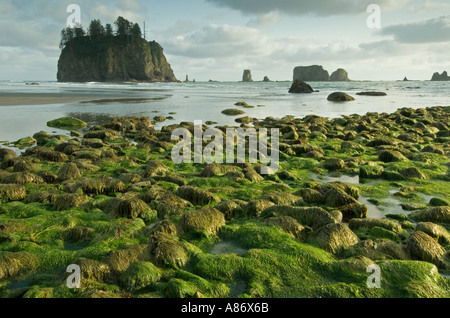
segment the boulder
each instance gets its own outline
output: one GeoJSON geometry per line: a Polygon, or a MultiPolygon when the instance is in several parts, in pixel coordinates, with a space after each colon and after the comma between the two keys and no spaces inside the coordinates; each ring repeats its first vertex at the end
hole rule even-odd
{"type": "Polygon", "coordinates": [[[335,92],[331,94],[330,94],[327,99],[328,101],[339,102],[354,101],[355,99],[351,96],[343,92],[335,92]]]}
{"type": "Polygon", "coordinates": [[[374,227],[378,227],[386,229],[395,232],[400,232],[402,229],[401,225],[397,222],[393,220],[385,219],[376,219],[372,218],[362,219],[355,219],[357,218],[350,220],[349,224],[349,228],[353,230],[366,229],[371,229],[374,227]]]}
{"type": "Polygon", "coordinates": [[[339,158],[330,158],[326,160],[325,161],[323,164],[325,169],[332,171],[336,171],[344,169],[346,164],[344,160],[339,158]]]}
{"type": "Polygon", "coordinates": [[[430,222],[421,222],[417,224],[416,229],[418,231],[424,232],[425,233],[437,240],[438,242],[444,246],[448,244],[450,244],[450,235],[449,233],[444,227],[434,223],[430,222]]]}
{"type": "Polygon", "coordinates": [[[279,228],[283,231],[293,236],[300,241],[305,240],[308,232],[306,228],[297,222],[298,221],[293,218],[288,216],[282,216],[278,217],[272,217],[265,220],[265,223],[279,228]]]}
{"type": "Polygon", "coordinates": [[[176,193],[179,197],[188,201],[195,205],[207,205],[212,203],[216,203],[220,202],[220,198],[214,194],[205,190],[192,186],[184,186],[177,189],[176,193]]]}
{"type": "Polygon", "coordinates": [[[258,200],[253,200],[246,204],[243,208],[244,213],[248,216],[253,217],[259,217],[263,211],[275,205],[276,204],[270,201],[261,199],[256,199],[258,200]]]}
{"type": "Polygon", "coordinates": [[[171,268],[178,269],[184,267],[188,260],[188,255],[184,245],[173,237],[162,233],[158,233],[151,236],[149,241],[148,248],[149,255],[152,262],[156,265],[171,268]]]}
{"type": "Polygon", "coordinates": [[[415,259],[432,263],[441,268],[445,266],[442,260],[443,257],[446,252],[444,248],[434,239],[427,234],[421,231],[415,231],[410,237],[407,243],[407,249],[412,258],[415,259]]]}
{"type": "Polygon", "coordinates": [[[200,231],[204,231],[213,234],[217,234],[218,230],[225,224],[225,218],[222,212],[214,208],[205,207],[201,209],[196,211],[189,211],[184,214],[180,219],[179,224],[181,228],[184,232],[200,231]]]}
{"type": "Polygon", "coordinates": [[[408,160],[401,152],[393,150],[386,150],[380,152],[378,158],[381,161],[385,163],[394,162],[406,161],[408,160]]]}
{"type": "Polygon", "coordinates": [[[410,216],[413,220],[420,222],[446,223],[450,225],[450,207],[446,206],[442,206],[438,207],[435,207],[428,209],[416,212],[411,213],[410,216]]]}
{"type": "Polygon", "coordinates": [[[115,198],[110,199],[104,209],[105,213],[111,213],[112,216],[118,218],[125,218],[132,219],[136,218],[149,219],[156,219],[157,215],[156,211],[153,211],[145,202],[141,200],[136,197],[130,197],[125,196],[121,197],[115,198]]]}
{"type": "Polygon", "coordinates": [[[272,82],[269,78],[268,76],[265,76],[263,80],[263,82],[272,82]]]}
{"type": "Polygon", "coordinates": [[[79,194],[62,194],[57,196],[54,203],[54,207],[56,211],[63,211],[80,207],[83,204],[89,201],[89,197],[85,195],[79,194]]]}
{"type": "Polygon", "coordinates": [[[26,189],[24,185],[14,184],[0,184],[0,201],[16,201],[25,199],[26,195],[26,189]]]}
{"type": "Polygon", "coordinates": [[[77,179],[81,177],[81,175],[80,171],[75,163],[66,163],[60,170],[58,174],[58,178],[60,181],[64,181],[68,180],[77,179]]]}
{"type": "Polygon", "coordinates": [[[315,236],[315,240],[320,247],[325,250],[329,252],[334,254],[339,252],[347,248],[357,244],[359,241],[358,236],[354,233],[345,225],[341,223],[337,223],[335,224],[329,224],[322,228],[315,236]]]}
{"type": "Polygon", "coordinates": [[[289,93],[293,93],[297,94],[302,93],[313,93],[314,91],[310,85],[298,79],[295,79],[289,91],[289,93]]]}

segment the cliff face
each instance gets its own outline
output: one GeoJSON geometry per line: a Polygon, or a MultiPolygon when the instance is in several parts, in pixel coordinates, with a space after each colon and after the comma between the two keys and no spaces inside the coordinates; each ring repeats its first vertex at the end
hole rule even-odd
{"type": "Polygon", "coordinates": [[[300,66],[295,68],[294,71],[294,82],[295,80],[306,81],[329,81],[329,75],[328,71],[324,70],[322,66],[316,65],[312,65],[314,66],[300,66]]]}
{"type": "Polygon", "coordinates": [[[251,70],[244,70],[243,77],[243,82],[253,82],[253,80],[251,70]]]}
{"type": "Polygon", "coordinates": [[[126,82],[130,81],[149,82],[178,82],[172,69],[163,53],[163,48],[156,42],[148,42],[143,39],[136,39],[132,41],[126,39],[114,38],[109,38],[98,41],[92,40],[87,37],[75,39],[66,45],[61,54],[58,64],[58,71],[57,78],[59,82],[126,82]]]}

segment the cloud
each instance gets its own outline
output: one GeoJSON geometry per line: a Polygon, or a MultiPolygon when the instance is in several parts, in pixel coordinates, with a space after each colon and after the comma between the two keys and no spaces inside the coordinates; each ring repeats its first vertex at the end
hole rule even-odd
{"type": "MultiPolygon", "coordinates": [[[[359,1],[349,0],[318,0],[314,1],[308,0],[279,0],[275,1],[271,0],[205,0],[208,2],[222,7],[226,7],[240,11],[245,14],[259,15],[274,12],[284,13],[284,14],[301,16],[311,14],[321,16],[343,15],[359,13],[365,13],[368,6],[375,2],[372,0],[363,0],[359,1]]],[[[383,10],[388,10],[400,8],[411,0],[378,0],[377,3],[383,10]]]]}
{"type": "Polygon", "coordinates": [[[277,24],[281,19],[281,15],[275,12],[269,12],[269,13],[252,18],[247,24],[248,27],[270,27],[277,24]]]}
{"type": "Polygon", "coordinates": [[[402,43],[422,43],[445,42],[450,41],[450,15],[448,16],[443,16],[425,21],[403,24],[394,25],[383,28],[380,32],[381,35],[392,36],[394,37],[395,41],[402,43]]]}

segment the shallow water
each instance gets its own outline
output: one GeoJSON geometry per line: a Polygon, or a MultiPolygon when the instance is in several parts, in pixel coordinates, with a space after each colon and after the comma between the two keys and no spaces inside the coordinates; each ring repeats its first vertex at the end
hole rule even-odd
{"type": "Polygon", "coordinates": [[[26,86],[24,82],[12,82],[0,81],[0,92],[68,95],[93,96],[92,102],[76,102],[50,105],[16,106],[0,106],[0,140],[12,141],[29,136],[40,130],[51,130],[45,126],[47,121],[64,116],[74,115],[88,120],[89,125],[105,122],[114,116],[146,116],[153,118],[156,114],[168,117],[170,112],[175,112],[174,120],[159,124],[156,128],[183,121],[215,121],[222,125],[236,125],[235,118],[224,115],[220,111],[229,108],[234,108],[237,101],[244,101],[256,108],[245,108],[246,116],[262,119],[271,116],[279,118],[289,115],[301,118],[313,114],[325,117],[333,118],[356,113],[363,114],[370,112],[392,112],[399,108],[406,107],[414,108],[450,105],[450,82],[378,82],[310,83],[320,92],[311,94],[288,94],[291,82],[253,83],[225,82],[221,83],[166,83],[138,84],[72,83],[43,82],[38,86],[26,86]],[[348,103],[335,103],[327,101],[327,96],[333,91],[344,91],[356,97],[356,101],[348,103]],[[384,97],[355,96],[360,91],[385,91],[389,95],[384,97]],[[121,96],[121,100],[117,100],[116,96],[121,96]],[[103,101],[99,102],[99,95],[103,101]]]}
{"type": "Polygon", "coordinates": [[[247,250],[239,247],[234,244],[230,242],[223,241],[216,244],[209,250],[209,254],[215,255],[236,254],[241,256],[247,252],[247,250]]]}

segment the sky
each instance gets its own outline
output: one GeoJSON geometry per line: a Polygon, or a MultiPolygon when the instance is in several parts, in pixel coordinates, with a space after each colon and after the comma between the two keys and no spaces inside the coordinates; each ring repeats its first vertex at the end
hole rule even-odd
{"type": "Polygon", "coordinates": [[[81,10],[81,23],[86,28],[92,19],[99,19],[105,24],[114,22],[119,15],[142,26],[146,22],[147,39],[159,41],[178,79],[183,80],[187,76],[198,81],[241,81],[243,69],[252,69],[253,80],[262,80],[266,75],[272,80],[291,80],[294,68],[298,66],[321,65],[331,73],[340,67],[346,69],[353,80],[400,80],[404,78],[420,80],[429,80],[434,72],[450,71],[450,0],[249,0],[62,0],[0,0],[0,80],[56,80],[60,32],[67,24],[68,13],[66,8],[71,4],[77,4],[81,10]],[[368,6],[376,4],[380,11],[368,11],[368,6]]]}

